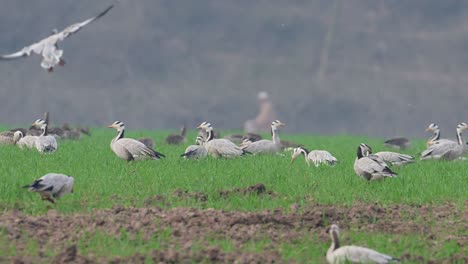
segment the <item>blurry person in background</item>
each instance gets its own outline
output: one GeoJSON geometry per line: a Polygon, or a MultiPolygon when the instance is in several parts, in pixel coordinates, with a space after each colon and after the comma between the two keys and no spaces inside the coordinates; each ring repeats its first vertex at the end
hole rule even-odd
{"type": "Polygon", "coordinates": [[[250,133],[266,132],[270,131],[271,122],[276,119],[277,119],[276,114],[273,108],[273,105],[271,101],[267,92],[261,90],[257,96],[259,107],[259,113],[255,119],[247,120],[244,125],[245,132],[250,133]]]}

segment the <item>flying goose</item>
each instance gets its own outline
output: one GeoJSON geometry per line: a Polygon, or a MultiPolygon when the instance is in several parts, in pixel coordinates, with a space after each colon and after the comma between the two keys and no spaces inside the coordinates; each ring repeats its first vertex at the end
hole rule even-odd
{"type": "Polygon", "coordinates": [[[276,120],[271,123],[271,128],[272,140],[268,140],[264,139],[257,141],[249,143],[251,144],[246,145],[244,149],[249,152],[255,154],[261,154],[259,153],[267,154],[271,154],[276,153],[282,150],[280,139],[277,131],[281,128],[285,126],[286,125],[278,120],[276,120]]]}
{"type": "Polygon", "coordinates": [[[0,144],[14,145],[23,137],[23,133],[19,130],[14,132],[10,131],[4,131],[0,133],[0,144]]]}
{"type": "Polygon", "coordinates": [[[341,246],[339,240],[339,227],[334,224],[329,227],[328,233],[329,232],[332,241],[331,245],[327,252],[326,257],[328,264],[349,263],[368,263],[385,264],[393,262],[398,262],[399,259],[383,254],[371,249],[363,247],[351,245],[349,246],[341,246]]]}
{"type": "Polygon", "coordinates": [[[61,66],[65,66],[65,62],[62,58],[63,54],[63,50],[60,50],[57,43],[64,40],[68,37],[77,32],[85,26],[105,15],[109,10],[113,8],[113,4],[105,10],[96,16],[86,20],[82,22],[76,23],[69,26],[60,32],[56,29],[53,30],[51,35],[37,42],[25,47],[19,51],[14,53],[0,56],[0,60],[9,60],[32,55],[34,53],[42,56],[41,67],[49,71],[49,72],[53,72],[54,68],[57,64],[61,66]]]}
{"type": "MultiPolygon", "coordinates": [[[[414,157],[413,157],[409,155],[386,151],[381,151],[383,152],[378,152],[373,154],[381,158],[385,163],[397,166],[405,165],[410,163],[414,163],[415,162],[414,157]]],[[[362,144],[365,150],[363,151],[365,151],[364,155],[367,156],[371,154],[372,154],[372,148],[368,145],[366,144],[362,144]]]]}
{"type": "Polygon", "coordinates": [[[310,161],[312,161],[317,168],[320,164],[334,165],[334,164],[339,161],[329,152],[324,150],[313,150],[309,152],[308,150],[303,147],[297,147],[299,148],[294,148],[291,159],[291,163],[293,163],[296,158],[302,154],[304,154],[305,159],[308,166],[310,166],[310,161]]]}
{"type": "Polygon", "coordinates": [[[456,130],[457,132],[457,141],[445,140],[438,140],[434,141],[432,145],[421,153],[421,160],[430,159],[439,159],[452,160],[457,159],[463,156],[466,146],[464,141],[462,137],[462,132],[466,129],[468,129],[468,125],[465,123],[459,123],[456,130]]]}
{"type": "Polygon", "coordinates": [[[37,137],[34,143],[35,148],[40,152],[45,153],[49,153],[54,152],[57,150],[58,146],[57,142],[55,138],[55,137],[48,135],[47,123],[42,119],[37,119],[33,124],[33,126],[38,127],[40,128],[42,132],[41,135],[37,137]]]}
{"type": "Polygon", "coordinates": [[[246,153],[243,149],[239,147],[232,142],[226,139],[214,139],[213,130],[212,125],[207,122],[202,122],[197,128],[205,131],[207,136],[205,140],[204,146],[210,155],[216,158],[220,157],[229,158],[237,157],[242,155],[246,153]]]}
{"type": "Polygon", "coordinates": [[[74,177],[61,174],[53,173],[49,173],[36,180],[32,183],[22,187],[25,188],[29,188],[29,190],[33,192],[37,192],[42,196],[42,200],[46,200],[54,204],[55,204],[54,198],[58,199],[59,198],[68,193],[73,193],[74,177]]]}
{"type": "Polygon", "coordinates": [[[204,141],[203,137],[199,136],[197,136],[195,145],[191,145],[186,148],[185,152],[181,156],[185,158],[186,159],[195,159],[204,158],[208,155],[207,150],[204,145],[204,141]]]}
{"type": "Polygon", "coordinates": [[[390,139],[384,141],[384,146],[402,150],[407,148],[411,146],[410,140],[404,137],[399,137],[390,139]]]}
{"type": "Polygon", "coordinates": [[[355,173],[359,176],[367,180],[376,180],[381,179],[385,177],[395,177],[398,175],[392,171],[382,159],[378,156],[371,154],[366,156],[367,152],[367,145],[363,143],[358,146],[357,151],[357,158],[355,159],[354,166],[355,173]]]}
{"type": "Polygon", "coordinates": [[[110,146],[112,150],[118,157],[127,161],[140,160],[148,158],[153,159],[159,159],[166,156],[165,155],[154,150],[149,148],[139,141],[129,138],[124,138],[125,126],[123,122],[119,121],[116,121],[107,127],[117,129],[117,135],[111,142],[110,146]]]}
{"type": "Polygon", "coordinates": [[[167,144],[171,144],[176,145],[187,142],[186,141],[186,126],[184,125],[181,129],[180,134],[169,134],[165,140],[167,144]]]}

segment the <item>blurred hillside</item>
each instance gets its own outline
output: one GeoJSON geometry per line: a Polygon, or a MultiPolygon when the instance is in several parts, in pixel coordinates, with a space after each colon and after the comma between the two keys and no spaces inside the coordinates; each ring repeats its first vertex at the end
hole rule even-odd
{"type": "MultiPolygon", "coordinates": [[[[126,122],[128,128],[178,128],[184,123],[192,127],[205,120],[211,121],[216,128],[241,128],[244,121],[256,115],[256,93],[261,90],[269,91],[276,105],[280,119],[288,124],[287,131],[326,134],[347,133],[380,136],[423,136],[425,127],[431,122],[440,122],[444,136],[454,136],[456,123],[463,121],[468,122],[468,52],[468,2],[459,0],[421,0],[403,1],[381,0],[298,0],[218,1],[137,0],[119,2],[109,14],[63,43],[67,65],[50,74],[40,68],[38,57],[0,63],[0,124],[27,124],[40,117],[44,111],[50,111],[53,122],[102,126],[117,120],[126,122]]],[[[59,29],[92,16],[104,9],[112,1],[72,0],[3,0],[0,12],[0,53],[10,53],[45,36],[55,27],[59,29]]]]}

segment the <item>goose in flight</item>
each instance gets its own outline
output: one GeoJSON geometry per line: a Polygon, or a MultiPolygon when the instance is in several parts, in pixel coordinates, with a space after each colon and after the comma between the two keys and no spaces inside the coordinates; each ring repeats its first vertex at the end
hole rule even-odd
{"type": "Polygon", "coordinates": [[[339,237],[339,227],[334,224],[330,226],[328,231],[332,242],[330,247],[327,252],[326,257],[328,264],[349,263],[368,263],[385,264],[393,262],[397,262],[400,260],[394,257],[384,254],[380,253],[372,249],[367,248],[353,245],[347,246],[340,246],[339,237]]]}
{"type": "Polygon", "coordinates": [[[49,173],[36,180],[32,183],[22,187],[25,188],[29,188],[29,190],[33,192],[37,192],[42,196],[42,200],[46,200],[54,204],[55,204],[54,198],[59,198],[68,193],[73,193],[74,178],[73,177],[62,174],[53,173],[49,173]]]}
{"type": "Polygon", "coordinates": [[[329,152],[325,150],[313,150],[309,152],[308,150],[303,147],[297,147],[299,148],[294,148],[293,151],[291,159],[291,163],[293,163],[296,158],[302,154],[304,154],[307,165],[310,166],[310,161],[312,161],[317,168],[320,164],[324,164],[333,165],[339,161],[329,152]]]}
{"type": "Polygon", "coordinates": [[[49,72],[53,72],[54,68],[57,64],[61,66],[65,66],[65,62],[62,57],[63,55],[63,50],[59,49],[58,42],[65,40],[68,37],[77,32],[84,27],[89,24],[103,16],[111,9],[113,8],[113,4],[105,10],[96,16],[88,19],[82,22],[76,23],[71,25],[67,27],[63,30],[59,32],[58,30],[54,29],[51,35],[37,42],[25,47],[19,51],[10,54],[4,55],[0,55],[0,60],[10,60],[29,56],[34,53],[38,55],[42,56],[41,67],[49,71],[49,72]]]}
{"type": "Polygon", "coordinates": [[[124,138],[125,127],[124,123],[120,121],[116,121],[107,127],[116,129],[118,133],[116,137],[112,140],[110,145],[112,150],[118,157],[127,161],[137,160],[141,160],[146,158],[155,159],[160,159],[165,156],[165,155],[147,147],[146,145],[139,141],[131,138],[124,138]]]}
{"type": "Polygon", "coordinates": [[[392,171],[387,165],[379,156],[373,155],[366,155],[369,153],[367,151],[368,145],[361,143],[357,149],[357,158],[355,159],[354,166],[355,173],[359,176],[367,180],[376,180],[381,179],[385,177],[395,177],[398,175],[392,171]]]}

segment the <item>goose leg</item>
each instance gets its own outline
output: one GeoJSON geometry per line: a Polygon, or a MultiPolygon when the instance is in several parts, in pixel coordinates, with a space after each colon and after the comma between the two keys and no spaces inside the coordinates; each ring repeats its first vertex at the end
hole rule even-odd
{"type": "Polygon", "coordinates": [[[59,65],[63,67],[66,63],[65,60],[61,59],[59,61],[59,65]]]}
{"type": "Polygon", "coordinates": [[[53,69],[55,68],[51,67],[49,69],[48,67],[48,72],[51,73],[55,70],[53,69]]]}

